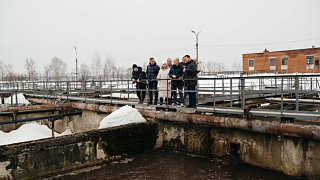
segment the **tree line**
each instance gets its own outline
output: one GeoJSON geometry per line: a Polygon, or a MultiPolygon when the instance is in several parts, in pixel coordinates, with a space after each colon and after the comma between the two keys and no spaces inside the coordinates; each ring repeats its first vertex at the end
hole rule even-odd
{"type": "MultiPolygon", "coordinates": [[[[2,81],[53,81],[72,80],[76,80],[76,73],[75,69],[72,69],[72,72],[68,72],[67,65],[62,59],[57,57],[53,57],[49,64],[44,64],[42,68],[38,69],[36,62],[31,58],[27,58],[24,62],[24,66],[27,73],[16,73],[11,63],[6,64],[0,60],[0,73],[2,81]],[[42,71],[38,70],[42,69],[42,71]]],[[[111,57],[107,56],[104,61],[97,51],[92,58],[91,64],[82,63],[78,68],[77,80],[83,81],[94,80],[114,80],[116,79],[121,80],[130,79],[132,71],[131,66],[127,67],[116,67],[111,57]]],[[[220,63],[212,61],[207,61],[199,64],[202,72],[211,73],[224,71],[226,68],[224,63],[220,63]]],[[[226,69],[231,69],[234,71],[241,71],[242,69],[241,63],[234,62],[232,65],[228,64],[226,69]]],[[[142,63],[142,68],[145,69],[147,65],[147,61],[142,63]]]]}
{"type": "MultiPolygon", "coordinates": [[[[38,68],[36,62],[31,58],[27,58],[24,62],[24,66],[26,70],[26,73],[16,73],[11,63],[6,64],[0,60],[0,69],[1,81],[55,81],[72,80],[76,80],[76,72],[73,68],[72,72],[68,72],[68,68],[66,63],[62,59],[57,57],[52,57],[49,64],[44,64],[43,68],[38,68]],[[42,69],[42,71],[38,70],[42,69]]],[[[119,79],[121,80],[126,79],[130,79],[131,75],[131,68],[121,67],[116,67],[112,59],[108,57],[102,62],[101,57],[97,52],[93,57],[90,65],[83,63],[79,65],[77,80],[81,80],[81,81],[94,79],[95,80],[102,80],[119,79]]]]}

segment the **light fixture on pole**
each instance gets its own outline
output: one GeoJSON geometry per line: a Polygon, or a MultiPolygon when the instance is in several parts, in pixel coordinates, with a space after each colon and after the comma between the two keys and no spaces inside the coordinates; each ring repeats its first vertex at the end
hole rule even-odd
{"type": "Polygon", "coordinates": [[[190,31],[196,35],[196,56],[197,62],[196,60],[197,67],[198,69],[198,62],[199,64],[198,55],[198,34],[202,31],[197,32],[197,33],[193,30],[190,31]]]}
{"type": "Polygon", "coordinates": [[[78,79],[78,75],[77,68],[78,70],[77,65],[78,64],[77,57],[77,49],[75,45],[74,49],[75,47],[76,57],[76,74],[75,72],[76,76],[76,82],[78,79]]]}

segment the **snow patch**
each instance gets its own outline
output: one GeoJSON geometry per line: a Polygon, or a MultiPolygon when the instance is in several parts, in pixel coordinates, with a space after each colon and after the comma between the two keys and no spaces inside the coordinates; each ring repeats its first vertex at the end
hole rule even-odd
{"type": "MultiPolygon", "coordinates": [[[[0,131],[0,146],[3,145],[11,144],[21,142],[29,141],[52,137],[52,130],[45,125],[41,125],[37,123],[33,122],[34,123],[30,123],[22,125],[19,129],[7,133],[0,131]]],[[[60,136],[72,134],[71,130],[69,129],[64,132],[60,134],[55,132],[54,133],[55,137],[60,136]]]]}
{"type": "Polygon", "coordinates": [[[103,129],[105,128],[118,126],[126,124],[137,123],[142,122],[146,122],[146,121],[142,115],[138,112],[138,110],[127,105],[126,105],[115,111],[109,115],[104,118],[100,123],[99,129],[103,129]]]}
{"type": "MultiPolygon", "coordinates": [[[[31,103],[26,99],[25,98],[23,94],[22,93],[18,93],[20,94],[17,94],[18,104],[25,104],[27,105],[31,103]]],[[[13,99],[13,104],[16,104],[16,96],[15,94],[10,97],[8,98],[5,98],[5,104],[11,104],[11,99],[13,99]]]]}

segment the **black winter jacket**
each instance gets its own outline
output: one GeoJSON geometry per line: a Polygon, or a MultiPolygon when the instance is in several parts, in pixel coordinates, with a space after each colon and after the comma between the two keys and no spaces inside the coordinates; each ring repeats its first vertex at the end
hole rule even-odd
{"type": "Polygon", "coordinates": [[[146,75],[148,79],[156,79],[158,75],[160,68],[156,63],[153,65],[152,66],[149,62],[149,65],[147,67],[146,75]]]}
{"type": "Polygon", "coordinates": [[[173,79],[175,79],[171,81],[172,86],[173,85],[182,86],[183,84],[182,80],[175,80],[178,79],[181,77],[183,77],[183,67],[180,62],[178,66],[174,65],[171,66],[169,73],[169,77],[173,79]],[[177,78],[173,78],[172,75],[175,75],[176,77],[177,78]]]}
{"type": "MultiPolygon", "coordinates": [[[[186,67],[186,71],[184,73],[184,78],[187,79],[196,79],[197,77],[197,70],[196,63],[192,60],[191,59],[188,63],[184,64],[186,67]]],[[[196,86],[197,84],[197,80],[185,80],[185,86],[196,86]]]]}
{"type": "Polygon", "coordinates": [[[138,71],[134,71],[133,69],[132,74],[132,78],[136,80],[140,79],[138,80],[141,82],[136,82],[137,84],[137,88],[140,89],[145,89],[146,87],[146,74],[143,70],[142,72],[142,68],[140,67],[138,67],[138,71]]]}

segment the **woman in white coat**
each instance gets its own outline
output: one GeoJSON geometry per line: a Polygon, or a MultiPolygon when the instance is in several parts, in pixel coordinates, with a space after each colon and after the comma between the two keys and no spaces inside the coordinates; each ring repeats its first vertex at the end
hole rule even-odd
{"type": "MultiPolygon", "coordinates": [[[[165,98],[167,106],[168,104],[168,97],[172,96],[171,95],[171,81],[169,80],[158,80],[159,84],[159,89],[160,105],[164,104],[163,103],[163,98],[165,98]]],[[[166,63],[163,63],[157,77],[157,79],[168,79],[170,78],[169,75],[170,68],[168,68],[166,63]]]]}

